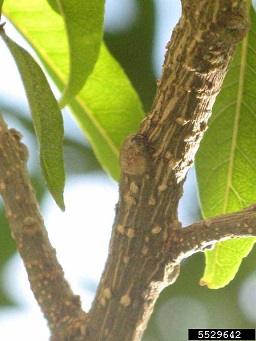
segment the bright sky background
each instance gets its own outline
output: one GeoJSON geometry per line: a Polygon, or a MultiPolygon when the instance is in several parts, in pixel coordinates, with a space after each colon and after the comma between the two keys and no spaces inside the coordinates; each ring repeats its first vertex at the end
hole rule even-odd
{"type": "MultiPolygon", "coordinates": [[[[108,245],[114,214],[114,206],[118,199],[118,193],[117,184],[101,174],[95,174],[90,176],[71,177],[67,179],[65,194],[66,212],[62,213],[54,203],[50,196],[45,197],[41,208],[52,244],[57,250],[57,255],[75,292],[81,296],[85,310],[89,308],[107,256],[108,245]],[[100,205],[100,212],[97,210],[100,205]],[[69,252],[67,254],[67,244],[69,252]],[[73,245],[73,250],[69,247],[73,245]]],[[[8,295],[18,303],[22,303],[22,308],[0,308],[0,340],[11,341],[23,340],[30,341],[46,341],[50,337],[46,324],[30,290],[26,274],[19,256],[15,255],[6,265],[1,277],[5,282],[8,295]]],[[[180,1],[166,0],[155,0],[157,8],[157,16],[154,49],[154,64],[157,77],[160,73],[166,44],[170,37],[172,29],[178,19],[180,11],[180,1]]],[[[0,88],[0,102],[2,96],[7,95],[17,107],[21,104],[26,105],[24,93],[15,65],[6,49],[0,41],[1,58],[0,69],[1,76],[8,70],[5,77],[1,77],[0,88]]],[[[136,13],[138,9],[135,2],[131,0],[107,0],[106,13],[106,30],[111,31],[125,29],[126,25],[136,19],[136,13]]],[[[197,201],[193,169],[189,175],[190,180],[186,184],[185,193],[180,206],[180,218],[185,225],[190,223],[187,217],[187,207],[191,207],[188,203],[197,201]]],[[[176,310],[179,305],[191,306],[194,315],[206,317],[205,309],[200,302],[192,301],[188,305],[188,299],[180,298],[173,302],[176,310]]],[[[83,135],[78,129],[72,120],[65,116],[65,125],[69,127],[68,131],[75,134],[79,138],[84,139],[83,135]]],[[[244,286],[244,296],[249,296],[246,288],[255,285],[255,277],[244,286]]],[[[11,30],[8,24],[8,33],[20,43],[20,39],[11,30]]],[[[18,121],[11,121],[12,125],[19,129],[18,121]]],[[[29,144],[29,136],[24,136],[24,142],[29,144]]],[[[36,149],[30,153],[37,153],[36,149]]],[[[244,305],[243,300],[240,305],[244,305]]]]}

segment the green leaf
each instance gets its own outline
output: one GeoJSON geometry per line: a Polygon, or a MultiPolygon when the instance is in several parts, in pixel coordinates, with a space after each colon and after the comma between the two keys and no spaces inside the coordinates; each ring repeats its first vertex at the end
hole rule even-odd
{"type": "Polygon", "coordinates": [[[40,150],[40,158],[42,170],[48,187],[52,195],[56,202],[63,211],[65,207],[63,199],[63,193],[65,181],[65,176],[63,156],[63,138],[64,134],[62,116],[56,100],[52,92],[45,76],[43,72],[39,66],[27,51],[13,41],[1,29],[1,35],[13,56],[18,68],[24,85],[31,112],[40,150]]]}
{"type": "Polygon", "coordinates": [[[71,99],[77,95],[84,85],[88,77],[92,71],[99,55],[103,32],[104,8],[105,0],[92,1],[90,0],[47,0],[55,10],[61,14],[65,24],[66,33],[68,38],[69,50],[69,65],[70,63],[69,79],[61,99],[59,102],[61,106],[65,106],[71,99]]]}
{"type": "Polygon", "coordinates": [[[205,271],[203,277],[200,281],[200,285],[207,285],[211,289],[215,289],[223,287],[227,285],[235,276],[241,263],[243,258],[247,256],[251,250],[253,243],[253,238],[243,238],[243,240],[239,240],[239,244],[236,240],[229,240],[225,242],[218,243],[214,250],[210,251],[207,251],[206,260],[206,266],[205,271]]]}
{"type": "MultiPolygon", "coordinates": [[[[205,218],[225,213],[238,211],[256,201],[256,188],[255,184],[256,174],[256,106],[255,88],[256,80],[256,17],[253,8],[251,14],[251,27],[248,35],[238,47],[225,81],[221,92],[217,98],[209,124],[209,128],[203,140],[196,158],[196,169],[202,212],[205,218]]],[[[206,251],[206,271],[200,283],[207,284],[209,288],[217,288],[225,286],[233,279],[240,265],[241,261],[251,250],[256,238],[247,238],[245,239],[233,240],[217,243],[213,251],[206,251]]]]}
{"type": "Polygon", "coordinates": [[[2,8],[4,0],[0,0],[0,18],[1,20],[2,8]]]}
{"type": "Polygon", "coordinates": [[[141,121],[144,117],[141,105],[137,95],[131,85],[130,82],[120,66],[109,53],[105,45],[102,45],[99,59],[92,74],[89,78],[84,88],[75,101],[71,102],[71,107],[76,118],[80,126],[85,133],[92,146],[96,156],[105,169],[113,176],[113,178],[118,180],[120,172],[118,159],[120,146],[126,136],[136,131],[141,121]]]}
{"type": "MultiPolygon", "coordinates": [[[[118,159],[120,146],[126,136],[136,131],[144,115],[140,101],[130,82],[121,67],[110,54],[104,45],[102,45],[99,57],[92,73],[88,78],[85,86],[71,104],[72,113],[84,132],[90,142],[97,157],[104,169],[109,172],[114,179],[119,179],[120,169],[118,159]]],[[[65,84],[68,78],[68,55],[69,51],[65,33],[63,29],[63,23],[60,16],[54,12],[44,0],[38,0],[34,2],[27,0],[13,1],[15,0],[6,0],[3,9],[6,16],[22,34],[25,39],[33,46],[42,62],[60,90],[63,90],[65,84]]]]}
{"type": "MultiPolygon", "coordinates": [[[[1,235],[0,242],[0,271],[2,275],[3,273],[3,269],[5,266],[7,262],[17,251],[17,247],[14,240],[12,239],[9,226],[9,223],[6,217],[6,214],[5,209],[3,205],[1,205],[0,210],[0,218],[1,224],[0,231],[1,235]]],[[[9,296],[6,291],[6,288],[4,288],[4,281],[1,281],[0,288],[0,306],[7,305],[12,305],[14,304],[8,296],[9,296]]]]}

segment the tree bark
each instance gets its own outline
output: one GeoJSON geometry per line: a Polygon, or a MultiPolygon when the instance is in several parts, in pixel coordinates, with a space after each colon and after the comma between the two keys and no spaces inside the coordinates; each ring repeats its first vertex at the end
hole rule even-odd
{"type": "MultiPolygon", "coordinates": [[[[198,1],[182,0],[182,17],[173,32],[172,38],[168,45],[162,75],[151,111],[143,121],[137,134],[128,137],[123,144],[120,157],[122,172],[120,183],[120,197],[116,210],[116,215],[110,244],[108,260],[93,304],[89,313],[84,340],[124,341],[140,340],[159,294],[164,287],[174,282],[179,272],[179,265],[171,258],[172,250],[172,239],[175,240],[175,234],[182,231],[177,215],[177,207],[183,191],[183,184],[188,170],[193,163],[194,157],[207,126],[207,122],[215,99],[220,90],[237,43],[246,35],[248,28],[248,20],[246,12],[246,1],[228,0],[202,0],[198,1]]],[[[181,250],[177,250],[178,243],[174,243],[177,255],[181,250]]]]}
{"type": "Polygon", "coordinates": [[[137,133],[124,140],[120,156],[120,163],[122,170],[120,182],[120,197],[116,209],[116,215],[109,250],[109,256],[91,309],[87,315],[82,311],[78,297],[74,295],[64,277],[63,271],[56,258],[55,251],[51,246],[27,175],[26,164],[27,153],[18,133],[13,130],[9,130],[0,118],[0,192],[4,199],[12,233],[24,262],[34,294],[47,320],[52,333],[51,340],[60,341],[68,340],[81,341],[128,341],[140,340],[153,310],[154,304],[162,289],[175,281],[179,273],[179,261],[194,252],[202,251],[216,241],[231,237],[256,236],[255,217],[255,206],[241,212],[196,223],[183,229],[178,220],[177,210],[187,172],[193,163],[195,154],[206,129],[214,101],[221,88],[237,43],[246,35],[249,21],[246,10],[246,0],[182,0],[182,17],[173,32],[172,39],[168,45],[162,74],[152,108],[142,123],[137,133]]]}
{"type": "Polygon", "coordinates": [[[21,256],[28,274],[30,285],[36,299],[48,323],[48,325],[52,333],[53,339],[60,341],[65,339],[65,335],[69,335],[73,339],[77,334],[81,335],[80,325],[85,325],[86,315],[81,308],[80,297],[73,294],[69,284],[65,279],[63,270],[58,262],[55,249],[51,246],[32,186],[31,186],[26,166],[28,155],[28,151],[25,145],[21,143],[21,134],[14,129],[8,129],[0,113],[0,192],[5,204],[6,212],[10,225],[12,236],[15,240],[17,244],[17,249],[21,256]]]}
{"type": "Polygon", "coordinates": [[[184,228],[171,232],[167,243],[167,247],[170,251],[170,259],[175,263],[180,263],[182,259],[186,258],[197,252],[204,252],[204,251],[212,248],[216,242],[223,241],[228,239],[250,237],[256,236],[256,204],[254,204],[238,212],[217,216],[209,219],[196,222],[184,228]]]}

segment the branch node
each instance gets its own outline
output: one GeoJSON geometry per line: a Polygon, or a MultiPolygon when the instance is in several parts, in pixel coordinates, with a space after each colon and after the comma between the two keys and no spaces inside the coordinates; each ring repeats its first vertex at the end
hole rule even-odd
{"type": "Polygon", "coordinates": [[[127,137],[124,141],[121,148],[120,159],[120,165],[123,171],[128,174],[137,176],[145,174],[150,172],[152,166],[152,162],[148,145],[147,141],[145,136],[141,134],[134,134],[127,137]]]}

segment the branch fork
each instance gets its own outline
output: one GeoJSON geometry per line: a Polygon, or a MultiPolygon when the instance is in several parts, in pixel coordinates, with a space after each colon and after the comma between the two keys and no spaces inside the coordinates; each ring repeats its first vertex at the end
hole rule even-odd
{"type": "Polygon", "coordinates": [[[120,181],[120,198],[116,208],[116,215],[111,238],[109,256],[91,310],[87,314],[82,311],[79,298],[73,293],[56,258],[55,251],[50,244],[26,170],[27,151],[20,141],[20,134],[13,130],[9,130],[0,116],[0,192],[4,199],[12,233],[27,270],[33,292],[47,320],[52,333],[51,340],[98,341],[123,341],[140,340],[150,317],[156,300],[162,289],[176,280],[179,272],[179,264],[182,259],[196,252],[203,251],[217,241],[229,238],[256,236],[255,215],[255,205],[239,212],[221,216],[195,223],[185,228],[181,228],[177,213],[178,206],[187,172],[193,163],[195,154],[206,129],[208,120],[216,97],[220,90],[234,52],[236,45],[248,32],[248,21],[246,7],[246,0],[202,0],[198,1],[182,0],[182,17],[173,32],[172,40],[168,43],[162,75],[151,111],[142,122],[138,132],[126,139],[121,149],[120,162],[122,170],[120,181]]]}

